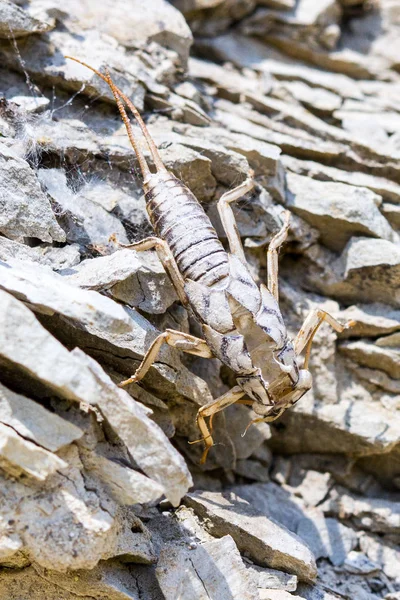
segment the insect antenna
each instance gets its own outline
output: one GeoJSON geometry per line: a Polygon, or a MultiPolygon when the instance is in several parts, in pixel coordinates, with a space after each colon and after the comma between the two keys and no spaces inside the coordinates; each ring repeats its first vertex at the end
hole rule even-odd
{"type": "Polygon", "coordinates": [[[123,100],[130,110],[141,129],[151,153],[157,171],[166,171],[166,167],[163,163],[157,148],[139,112],[130,99],[116,86],[107,70],[105,75],[96,69],[76,58],[69,56],[64,57],[70,59],[86,67],[95,73],[109,85],[112,91],[125,126],[131,143],[137,157],[144,179],[151,174],[147,163],[133,133],[132,127],[122,101],[123,100]]]}

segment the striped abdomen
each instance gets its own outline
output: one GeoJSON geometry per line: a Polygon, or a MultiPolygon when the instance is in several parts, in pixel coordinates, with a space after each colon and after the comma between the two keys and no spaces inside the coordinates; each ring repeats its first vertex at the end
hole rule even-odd
{"type": "Polygon", "coordinates": [[[183,277],[196,281],[210,287],[229,275],[228,257],[208,217],[200,204],[190,190],[172,174],[156,174],[146,185],[146,196],[147,208],[152,225],[157,235],[168,243],[183,277]]]}

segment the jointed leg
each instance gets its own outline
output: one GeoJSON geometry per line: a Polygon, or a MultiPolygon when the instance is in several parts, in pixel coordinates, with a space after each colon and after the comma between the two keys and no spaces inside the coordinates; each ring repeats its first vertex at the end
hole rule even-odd
{"type": "Polygon", "coordinates": [[[213,358],[213,354],[205,341],[188,334],[178,331],[167,329],[164,333],[160,334],[153,342],[144,357],[141,363],[133,376],[126,380],[122,381],[119,385],[121,387],[140,381],[145,375],[151,366],[156,360],[163,342],[173,347],[179,349],[185,352],[206,358],[213,358]]]}
{"type": "Polygon", "coordinates": [[[304,368],[307,369],[311,350],[312,341],[320,325],[325,321],[329,323],[334,330],[340,333],[345,329],[353,326],[353,320],[343,325],[340,323],[328,313],[321,309],[317,308],[317,309],[312,310],[305,320],[295,339],[294,348],[297,355],[300,354],[305,347],[306,349],[304,364],[304,368]]]}
{"type": "Polygon", "coordinates": [[[290,215],[290,211],[285,211],[284,216],[284,224],[281,229],[272,239],[269,245],[267,255],[267,273],[268,281],[267,285],[268,289],[277,301],[279,300],[278,295],[278,249],[287,237],[289,227],[290,215]]]}
{"type": "Polygon", "coordinates": [[[227,236],[231,253],[236,255],[245,263],[245,257],[243,249],[234,214],[230,205],[230,203],[238,200],[253,188],[254,184],[252,177],[248,177],[241,185],[223,194],[218,202],[218,210],[224,230],[227,236]]]}
{"type": "Polygon", "coordinates": [[[240,400],[246,393],[238,386],[236,386],[215,400],[201,407],[198,412],[197,417],[197,422],[203,438],[194,442],[188,442],[193,444],[199,441],[203,441],[205,445],[205,449],[201,458],[200,463],[203,464],[206,460],[209,450],[213,446],[212,431],[212,421],[215,414],[223,410],[230,405],[238,402],[248,404],[252,404],[253,402],[249,400],[240,400]],[[205,419],[206,417],[210,417],[209,427],[207,425],[205,419]]]}
{"type": "Polygon", "coordinates": [[[189,303],[184,288],[184,281],[169,247],[165,241],[154,236],[150,236],[138,242],[130,244],[124,244],[117,242],[119,246],[137,251],[137,252],[155,249],[160,260],[171,279],[179,298],[185,307],[189,303]]]}

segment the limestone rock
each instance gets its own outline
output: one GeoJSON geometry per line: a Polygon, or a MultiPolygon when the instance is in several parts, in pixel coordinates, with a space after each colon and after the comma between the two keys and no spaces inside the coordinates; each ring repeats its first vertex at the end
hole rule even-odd
{"type": "Polygon", "coordinates": [[[13,392],[0,384],[0,422],[14,430],[22,437],[50,451],[55,452],[64,446],[78,439],[83,435],[83,431],[78,427],[55,414],[47,410],[39,404],[30,400],[24,396],[13,392]]]}
{"type": "Polygon", "coordinates": [[[315,578],[316,572],[314,557],[307,547],[293,534],[255,509],[251,505],[230,493],[221,494],[209,492],[196,492],[185,497],[185,503],[194,509],[197,514],[209,523],[208,528],[215,535],[222,536],[228,534],[232,536],[241,550],[247,552],[256,563],[293,573],[301,580],[311,581],[315,578]]]}
{"type": "Polygon", "coordinates": [[[156,572],[159,583],[166,600],[174,600],[178,597],[184,600],[190,600],[195,597],[201,600],[211,600],[215,598],[243,598],[243,600],[256,600],[258,596],[256,585],[250,579],[234,541],[229,534],[220,539],[202,543],[191,549],[166,546],[162,551],[156,572]]]}
{"type": "Polygon", "coordinates": [[[67,281],[81,288],[102,291],[107,291],[110,296],[121,302],[141,309],[150,313],[163,313],[177,298],[176,293],[161,264],[155,253],[151,252],[138,253],[133,250],[126,249],[117,251],[108,257],[100,257],[83,261],[76,268],[65,270],[61,273],[67,281]]]}
{"type": "Polygon", "coordinates": [[[32,34],[41,34],[53,28],[52,24],[40,21],[34,18],[27,12],[20,7],[9,0],[1,0],[0,7],[0,39],[17,38],[28,36],[32,34]]]}
{"type": "Polygon", "coordinates": [[[48,476],[68,465],[56,455],[42,448],[38,447],[32,442],[26,440],[15,432],[13,428],[0,422],[0,462],[3,469],[11,475],[17,476],[22,473],[27,474],[41,481],[45,480],[48,476]]]}
{"type": "Polygon", "coordinates": [[[0,190],[0,201],[1,205],[0,230],[6,236],[15,239],[26,237],[35,237],[48,242],[53,240],[61,242],[65,240],[65,234],[57,223],[49,202],[45,195],[41,190],[39,183],[33,171],[25,161],[2,143],[0,149],[0,160],[2,175],[0,190]]]}
{"type": "Polygon", "coordinates": [[[302,176],[291,173],[287,175],[288,193],[288,199],[286,205],[320,231],[321,241],[330,248],[337,251],[341,251],[352,236],[366,234],[392,241],[396,241],[396,235],[378,209],[381,199],[369,190],[339,183],[318,182],[302,176]]]}

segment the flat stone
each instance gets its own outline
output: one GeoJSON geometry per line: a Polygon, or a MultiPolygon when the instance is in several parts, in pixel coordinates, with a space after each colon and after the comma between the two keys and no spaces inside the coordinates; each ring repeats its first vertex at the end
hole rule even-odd
{"type": "Polygon", "coordinates": [[[75,194],[68,186],[65,172],[61,169],[40,169],[38,174],[39,180],[48,193],[59,206],[62,213],[60,221],[67,233],[67,240],[85,246],[107,245],[112,234],[121,242],[127,243],[128,239],[124,228],[120,221],[113,215],[109,213],[101,206],[79,194],[75,194]]]}
{"type": "Polygon", "coordinates": [[[184,502],[195,510],[197,514],[205,520],[206,527],[210,527],[213,535],[223,536],[227,534],[231,535],[236,542],[240,550],[248,552],[249,556],[257,563],[280,570],[284,570],[296,575],[301,580],[314,580],[316,573],[315,561],[312,554],[299,538],[248,504],[231,493],[196,492],[186,496],[184,502]]]}
{"type": "Polygon", "coordinates": [[[373,562],[367,558],[367,556],[361,552],[351,551],[348,555],[345,561],[343,566],[345,571],[354,574],[368,575],[375,574],[379,572],[380,568],[378,564],[373,562]]]}
{"type": "Polygon", "coordinates": [[[50,451],[55,452],[64,446],[80,438],[84,433],[82,429],[46,409],[39,404],[22,395],[13,392],[0,384],[0,422],[14,430],[22,437],[50,451]]]}
{"type": "Polygon", "coordinates": [[[171,444],[161,429],[147,416],[148,410],[130,396],[123,390],[115,385],[97,362],[76,348],[71,354],[81,366],[85,365],[95,381],[97,389],[97,397],[89,402],[96,404],[109,423],[123,441],[144,473],[162,486],[165,494],[174,506],[178,505],[181,498],[192,485],[192,479],[186,464],[182,457],[171,444]]]}
{"type": "Polygon", "coordinates": [[[287,173],[288,193],[286,206],[319,230],[322,243],[331,249],[337,251],[342,250],[351,237],[358,234],[362,235],[366,234],[392,241],[396,241],[396,235],[377,207],[381,203],[381,198],[366,188],[359,188],[340,183],[326,182],[321,182],[293,173],[287,173]]]}
{"type": "Polygon", "coordinates": [[[20,7],[9,0],[2,0],[0,7],[0,39],[20,38],[34,34],[39,34],[51,30],[55,25],[41,21],[33,17],[27,12],[20,7]]]}
{"type": "Polygon", "coordinates": [[[138,252],[124,248],[108,256],[84,260],[75,268],[66,270],[61,273],[67,281],[81,288],[108,292],[111,297],[125,304],[139,308],[150,313],[164,313],[177,299],[176,293],[155,252],[138,252]]]}
{"type": "Polygon", "coordinates": [[[342,99],[340,96],[322,88],[314,88],[300,81],[290,81],[283,84],[284,89],[288,90],[292,96],[310,110],[314,112],[330,114],[342,105],[342,99]]]}
{"type": "Polygon", "coordinates": [[[66,463],[57,456],[18,435],[11,427],[0,423],[0,464],[5,471],[12,475],[17,476],[23,473],[27,474],[40,481],[44,481],[48,476],[67,466],[66,463]]]}
{"type": "Polygon", "coordinates": [[[380,565],[383,571],[389,578],[393,579],[396,583],[400,583],[400,577],[398,567],[400,556],[399,547],[391,543],[391,542],[377,536],[366,533],[361,533],[360,538],[360,549],[370,560],[379,565],[380,565]]]}
{"type": "Polygon", "coordinates": [[[250,579],[235,543],[229,534],[220,539],[202,543],[193,549],[188,550],[184,547],[175,547],[168,545],[162,549],[156,572],[159,583],[166,600],[174,600],[178,597],[183,600],[192,600],[194,597],[199,600],[211,600],[218,598],[240,598],[244,600],[259,600],[256,585],[250,579]]]}
{"type": "Polygon", "coordinates": [[[263,568],[253,564],[245,563],[248,570],[252,575],[255,580],[260,593],[265,590],[272,590],[276,589],[291,592],[295,591],[297,587],[297,576],[273,569],[263,567],[263,568]]]}
{"type": "Polygon", "coordinates": [[[82,462],[87,470],[93,475],[98,476],[100,480],[104,483],[116,501],[123,505],[144,504],[144,503],[155,502],[162,497],[164,490],[161,485],[137,471],[125,466],[114,460],[111,460],[94,452],[81,453],[82,462]]]}
{"type": "Polygon", "coordinates": [[[400,378],[400,352],[393,349],[379,346],[372,342],[368,342],[359,340],[361,341],[350,341],[342,342],[339,347],[341,353],[365,367],[382,370],[394,379],[400,378]]]}
{"type": "Polygon", "coordinates": [[[332,490],[330,497],[319,507],[326,513],[351,522],[357,528],[381,534],[400,534],[400,517],[398,513],[398,503],[394,498],[393,500],[381,498],[368,498],[356,495],[343,488],[332,490]]]}
{"type": "Polygon", "coordinates": [[[379,335],[387,335],[396,332],[400,330],[400,310],[393,309],[385,305],[376,303],[377,304],[360,304],[351,306],[342,311],[337,316],[345,321],[351,320],[355,323],[351,328],[344,331],[340,337],[375,337],[379,335]]]}
{"type": "Polygon", "coordinates": [[[77,265],[80,261],[80,254],[78,245],[74,244],[69,245],[59,248],[51,246],[47,244],[40,245],[33,248],[24,244],[14,241],[4,237],[0,237],[0,260],[6,262],[14,258],[21,261],[29,261],[48,266],[57,271],[65,268],[69,268],[77,265]]]}
{"type": "Polygon", "coordinates": [[[51,208],[50,202],[42,190],[34,172],[27,163],[3,143],[0,143],[0,165],[2,173],[2,178],[0,186],[0,204],[1,208],[0,225],[0,231],[9,238],[16,239],[26,237],[34,237],[47,242],[54,240],[61,242],[65,241],[65,234],[58,224],[51,208]]]}
{"type": "MultiPolygon", "coordinates": [[[[379,195],[385,200],[398,204],[400,203],[400,185],[388,179],[367,173],[343,170],[330,166],[312,161],[302,160],[286,155],[282,155],[282,161],[285,167],[291,171],[300,175],[307,175],[313,179],[324,181],[333,181],[350,185],[367,188],[379,195]]],[[[381,209],[384,211],[384,204],[381,209]]]]}
{"type": "Polygon", "coordinates": [[[338,565],[343,563],[349,551],[355,547],[357,540],[355,533],[349,528],[341,524],[335,519],[325,519],[321,510],[313,508],[306,508],[300,500],[294,501],[290,498],[288,489],[283,489],[273,483],[264,484],[235,486],[234,490],[238,497],[248,502],[256,510],[265,515],[268,519],[272,519],[298,536],[310,548],[317,559],[323,557],[329,558],[333,564],[338,565]]]}
{"type": "MultiPolygon", "coordinates": [[[[77,570],[67,573],[62,573],[35,565],[32,573],[31,569],[25,569],[27,578],[30,573],[33,589],[38,588],[42,595],[45,590],[47,600],[74,600],[78,597],[86,598],[94,598],[112,600],[140,600],[139,590],[136,582],[124,565],[115,560],[103,561],[90,570],[77,570]]],[[[37,600],[41,598],[38,593],[37,600]]],[[[32,599],[36,600],[36,594],[32,599]]]]}
{"type": "Polygon", "coordinates": [[[39,324],[32,312],[20,302],[2,291],[1,294],[3,312],[0,324],[1,335],[10,342],[3,345],[1,353],[4,362],[46,385],[49,389],[65,398],[97,406],[123,441],[143,471],[163,486],[166,494],[173,504],[177,504],[182,496],[192,484],[190,475],[183,459],[172,446],[162,431],[148,416],[149,410],[138,403],[122,389],[118,388],[104,372],[98,363],[76,348],[71,354],[39,324]],[[36,354],[32,353],[32,347],[41,347],[41,352],[36,354]],[[54,369],[56,363],[58,368],[54,369]]]}

